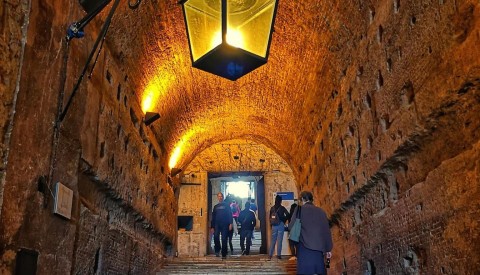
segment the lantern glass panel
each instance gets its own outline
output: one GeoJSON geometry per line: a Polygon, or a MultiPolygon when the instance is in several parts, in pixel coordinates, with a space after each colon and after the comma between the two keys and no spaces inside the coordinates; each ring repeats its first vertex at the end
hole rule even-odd
{"type": "Polygon", "coordinates": [[[245,50],[261,57],[266,58],[272,26],[275,9],[276,0],[246,0],[242,1],[227,1],[227,43],[231,45],[245,50]]]}
{"type": "Polygon", "coordinates": [[[211,50],[222,43],[221,35],[221,29],[222,25],[221,20],[221,1],[189,0],[184,3],[184,9],[192,57],[193,61],[195,61],[211,50]]]}

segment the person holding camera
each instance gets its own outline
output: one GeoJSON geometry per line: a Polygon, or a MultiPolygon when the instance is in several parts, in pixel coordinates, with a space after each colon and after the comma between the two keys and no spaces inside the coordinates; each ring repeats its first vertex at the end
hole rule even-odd
{"type": "Polygon", "coordinates": [[[291,218],[289,225],[290,230],[297,218],[296,214],[299,208],[301,208],[300,216],[301,224],[301,230],[296,252],[297,260],[297,274],[327,274],[324,260],[325,258],[328,264],[332,255],[331,251],[333,247],[333,242],[328,219],[326,213],[320,208],[313,205],[313,194],[308,191],[304,191],[300,194],[300,198],[302,201],[302,206],[296,208],[291,218]]]}

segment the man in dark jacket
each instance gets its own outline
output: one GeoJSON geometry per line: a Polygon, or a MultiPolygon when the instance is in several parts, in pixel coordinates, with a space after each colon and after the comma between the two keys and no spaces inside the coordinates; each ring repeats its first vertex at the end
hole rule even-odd
{"type": "Polygon", "coordinates": [[[290,230],[297,219],[296,214],[299,208],[301,208],[300,214],[301,224],[301,230],[299,242],[297,245],[297,274],[326,274],[324,262],[324,256],[328,259],[332,256],[331,251],[333,247],[332,237],[327,216],[324,210],[313,205],[313,194],[308,191],[303,191],[300,196],[303,206],[297,207],[294,212],[291,218],[291,223],[288,225],[290,230]]]}
{"type": "Polygon", "coordinates": [[[246,201],[244,210],[240,212],[238,219],[241,224],[240,239],[240,244],[242,252],[242,255],[249,255],[253,231],[256,225],[256,217],[254,213],[250,208],[250,202],[246,201]],[[246,249],[245,246],[245,238],[246,240],[246,249]]]}
{"type": "Polygon", "coordinates": [[[233,219],[229,204],[225,203],[223,194],[219,192],[217,195],[217,197],[219,204],[215,205],[212,213],[211,227],[211,231],[214,235],[214,247],[216,256],[219,257],[219,253],[221,248],[222,255],[222,259],[226,259],[227,251],[227,239],[229,231],[232,230],[233,219]],[[220,233],[222,240],[220,247],[220,233]]]}

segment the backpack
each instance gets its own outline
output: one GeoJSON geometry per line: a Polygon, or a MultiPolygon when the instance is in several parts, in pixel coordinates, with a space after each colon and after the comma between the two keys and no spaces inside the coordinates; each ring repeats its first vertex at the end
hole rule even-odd
{"type": "Polygon", "coordinates": [[[230,206],[232,214],[235,214],[237,211],[236,204],[231,204],[230,206]]]}
{"type": "Polygon", "coordinates": [[[280,224],[280,220],[277,212],[279,211],[274,209],[276,208],[272,207],[272,209],[270,211],[270,225],[275,226],[280,224]]]}

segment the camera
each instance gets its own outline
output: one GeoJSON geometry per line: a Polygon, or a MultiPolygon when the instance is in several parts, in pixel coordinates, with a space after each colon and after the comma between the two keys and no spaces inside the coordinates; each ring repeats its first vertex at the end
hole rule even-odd
{"type": "Polygon", "coordinates": [[[325,264],[325,268],[330,268],[330,258],[327,258],[325,264]]]}

